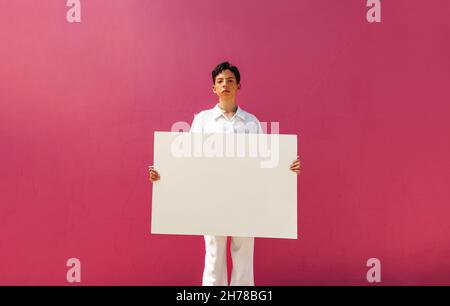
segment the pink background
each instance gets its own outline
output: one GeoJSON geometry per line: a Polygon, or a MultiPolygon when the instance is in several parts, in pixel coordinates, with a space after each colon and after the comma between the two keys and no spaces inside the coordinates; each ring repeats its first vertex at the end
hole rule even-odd
{"type": "Polygon", "coordinates": [[[383,285],[450,284],[450,98],[448,87],[450,79],[450,2],[446,0],[421,1],[401,0],[383,1],[381,25],[366,22],[366,1],[302,0],[283,1],[237,0],[221,1],[201,0],[82,0],[82,24],[66,22],[66,0],[0,0],[0,284],[66,284],[67,258],[76,257],[82,261],[82,284],[201,285],[204,252],[203,237],[150,235],[151,190],[146,167],[152,163],[153,131],[167,131],[175,121],[192,121],[194,114],[217,103],[211,91],[210,71],[222,60],[228,60],[240,67],[243,85],[237,103],[263,121],[280,121],[280,132],[299,134],[299,148],[303,161],[303,172],[299,180],[299,240],[257,239],[255,249],[255,280],[257,285],[366,285],[366,261],[372,257],[380,258],[383,285]]]}

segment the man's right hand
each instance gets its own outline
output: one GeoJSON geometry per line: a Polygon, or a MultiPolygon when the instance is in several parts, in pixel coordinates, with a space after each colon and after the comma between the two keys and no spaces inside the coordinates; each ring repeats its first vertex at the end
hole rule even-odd
{"type": "Polygon", "coordinates": [[[158,172],[155,170],[153,166],[149,166],[149,179],[151,183],[152,181],[152,183],[156,181],[160,180],[160,176],[158,172]]]}

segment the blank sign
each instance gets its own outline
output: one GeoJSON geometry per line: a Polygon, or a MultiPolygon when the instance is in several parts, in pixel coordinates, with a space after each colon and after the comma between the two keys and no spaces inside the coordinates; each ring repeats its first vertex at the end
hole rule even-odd
{"type": "Polygon", "coordinates": [[[231,134],[217,133],[213,134],[166,132],[154,132],[154,167],[160,173],[161,179],[153,184],[151,232],[155,234],[175,234],[281,238],[297,239],[297,175],[289,169],[290,165],[297,157],[297,135],[261,134],[231,134]]]}

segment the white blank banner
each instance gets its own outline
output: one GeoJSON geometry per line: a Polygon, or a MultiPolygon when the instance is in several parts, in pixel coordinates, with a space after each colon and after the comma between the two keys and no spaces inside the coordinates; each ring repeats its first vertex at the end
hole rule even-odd
{"type": "Polygon", "coordinates": [[[297,157],[297,135],[261,134],[212,134],[165,132],[154,132],[154,166],[162,178],[153,184],[152,213],[151,232],[155,234],[175,234],[280,238],[297,239],[297,175],[289,169],[290,165],[297,157]]]}

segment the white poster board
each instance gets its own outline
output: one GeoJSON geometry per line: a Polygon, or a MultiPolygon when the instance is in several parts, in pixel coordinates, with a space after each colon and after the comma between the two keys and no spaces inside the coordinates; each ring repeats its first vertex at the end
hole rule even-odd
{"type": "Polygon", "coordinates": [[[153,184],[151,234],[174,234],[282,238],[297,239],[297,175],[288,168],[297,156],[297,135],[261,134],[226,134],[222,133],[212,134],[169,132],[154,132],[154,166],[162,178],[153,184]]]}

